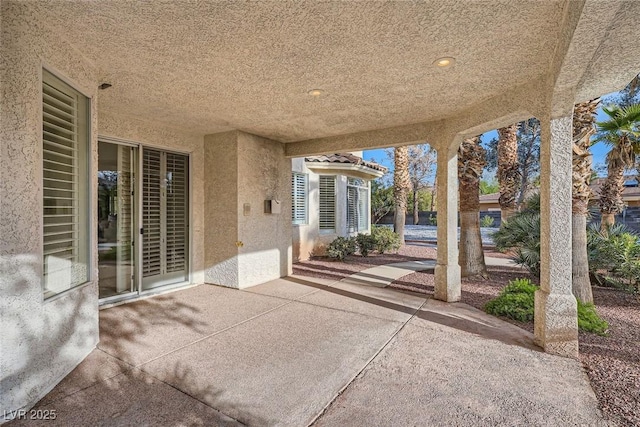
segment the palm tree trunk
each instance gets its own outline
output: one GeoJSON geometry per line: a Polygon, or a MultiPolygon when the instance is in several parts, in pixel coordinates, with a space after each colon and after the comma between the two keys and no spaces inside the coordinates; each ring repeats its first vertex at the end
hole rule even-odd
{"type": "Polygon", "coordinates": [[[476,137],[464,141],[459,149],[458,165],[460,212],[460,228],[459,261],[462,277],[477,276],[488,277],[483,251],[480,224],[480,205],[479,201],[480,191],[480,178],[486,161],[485,156],[485,151],[480,145],[480,139],[476,137]]]}
{"type": "Polygon", "coordinates": [[[501,220],[503,222],[512,216],[516,211],[516,195],[518,191],[520,174],[518,162],[518,152],[517,137],[518,125],[514,124],[500,129],[498,129],[499,138],[498,147],[498,167],[497,174],[500,190],[499,202],[501,209],[501,220]]]}
{"type": "Polygon", "coordinates": [[[603,213],[601,216],[601,229],[604,231],[609,228],[615,224],[615,214],[611,213],[603,213]]]}
{"type": "MultiPolygon", "coordinates": [[[[624,204],[622,197],[622,193],[624,189],[624,175],[625,165],[621,162],[613,162],[609,160],[610,153],[608,157],[608,175],[600,189],[600,199],[599,201],[601,213],[601,226],[603,230],[615,224],[615,215],[623,210],[624,204]]],[[[612,152],[618,148],[613,147],[612,152]]]]}
{"type": "Polygon", "coordinates": [[[395,204],[394,227],[394,232],[398,233],[400,237],[400,244],[405,245],[404,233],[407,205],[407,197],[410,186],[410,180],[408,166],[408,147],[395,147],[394,154],[394,198],[395,204]]]}
{"type": "Polygon", "coordinates": [[[575,297],[580,301],[584,303],[593,303],[593,296],[589,273],[589,266],[587,248],[587,216],[581,213],[573,213],[572,220],[572,290],[575,297]]]}
{"type": "Polygon", "coordinates": [[[589,262],[587,248],[587,235],[586,228],[588,212],[588,205],[592,192],[589,185],[592,173],[592,157],[589,150],[591,143],[591,137],[595,131],[595,113],[599,104],[599,99],[578,104],[574,107],[573,120],[573,147],[572,170],[572,292],[577,299],[585,303],[593,303],[593,297],[589,274],[589,262]]]}
{"type": "Polygon", "coordinates": [[[414,187],[413,194],[413,224],[418,226],[419,222],[419,209],[418,196],[418,192],[414,187]]]}

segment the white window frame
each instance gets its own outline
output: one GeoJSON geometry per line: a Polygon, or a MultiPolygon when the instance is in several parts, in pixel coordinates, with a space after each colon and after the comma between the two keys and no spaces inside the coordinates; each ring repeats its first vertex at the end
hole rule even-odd
{"type": "Polygon", "coordinates": [[[91,99],[83,93],[53,73],[43,68],[41,91],[42,119],[41,141],[42,157],[42,183],[43,187],[42,200],[42,281],[43,299],[48,300],[89,283],[92,277],[91,248],[91,202],[92,198],[91,183],[91,99]]]}
{"type": "Polygon", "coordinates": [[[319,232],[328,234],[336,232],[336,222],[337,214],[336,216],[337,204],[336,198],[337,188],[337,176],[333,175],[319,175],[319,191],[318,214],[318,224],[319,232]],[[329,199],[323,195],[323,182],[333,182],[333,207],[323,206],[329,199]],[[332,222],[332,227],[328,227],[325,223],[327,222],[323,217],[323,208],[327,214],[331,213],[333,215],[332,222]]]}
{"type": "Polygon", "coordinates": [[[348,232],[361,232],[369,230],[369,188],[370,182],[361,179],[349,178],[347,180],[346,210],[347,214],[347,226],[348,232]],[[355,211],[352,211],[352,207],[349,203],[349,195],[352,190],[355,194],[356,200],[354,207],[355,211]],[[355,225],[351,225],[351,219],[355,216],[356,220],[355,225]]]}
{"type": "Polygon", "coordinates": [[[292,225],[304,225],[308,224],[308,174],[297,172],[292,172],[292,225]]]}

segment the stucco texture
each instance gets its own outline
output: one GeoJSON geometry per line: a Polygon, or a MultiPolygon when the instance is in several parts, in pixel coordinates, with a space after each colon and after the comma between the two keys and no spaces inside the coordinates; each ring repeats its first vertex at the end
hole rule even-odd
{"type": "Polygon", "coordinates": [[[206,192],[207,198],[205,244],[205,281],[209,283],[238,288],[248,287],[290,274],[291,270],[291,211],[290,162],[284,155],[284,145],[279,142],[237,131],[205,136],[205,153],[207,176],[206,192]],[[265,213],[265,200],[276,200],[280,202],[280,213],[265,213]]]}
{"type": "MultiPolygon", "coordinates": [[[[91,164],[94,171],[97,163],[97,97],[98,73],[93,64],[66,44],[65,40],[49,30],[23,3],[1,2],[2,23],[2,44],[0,57],[2,62],[2,94],[0,98],[2,154],[0,158],[1,188],[0,203],[0,325],[0,410],[14,410],[31,406],[79,363],[98,343],[97,251],[92,251],[91,281],[51,300],[43,301],[42,276],[42,113],[41,76],[43,67],[57,74],[63,75],[70,84],[91,98],[91,164]]],[[[91,228],[91,246],[97,246],[96,230],[91,228]]],[[[90,179],[92,190],[98,185],[95,173],[90,179]]],[[[92,216],[96,217],[96,201],[90,203],[92,216]]]]}

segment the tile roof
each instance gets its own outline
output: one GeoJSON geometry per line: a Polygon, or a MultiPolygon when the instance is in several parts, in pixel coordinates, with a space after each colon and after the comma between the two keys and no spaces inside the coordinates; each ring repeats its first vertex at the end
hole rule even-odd
{"type": "Polygon", "coordinates": [[[372,162],[366,161],[359,157],[350,153],[334,153],[336,154],[331,154],[315,156],[310,156],[305,158],[305,162],[333,163],[338,163],[360,165],[372,169],[384,172],[386,172],[387,168],[379,164],[372,162]]]}

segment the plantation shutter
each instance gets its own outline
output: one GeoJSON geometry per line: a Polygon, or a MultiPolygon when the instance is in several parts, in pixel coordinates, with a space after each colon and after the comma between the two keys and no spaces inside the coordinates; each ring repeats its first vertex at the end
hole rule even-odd
{"type": "Polygon", "coordinates": [[[357,207],[358,203],[358,188],[351,186],[347,186],[347,223],[349,232],[353,232],[358,231],[358,211],[357,207]]]}
{"type": "Polygon", "coordinates": [[[89,279],[88,258],[88,177],[87,156],[89,139],[88,134],[88,99],[46,71],[43,71],[42,101],[43,111],[43,248],[43,278],[45,298],[49,297],[83,283],[89,279]]]}
{"type": "Polygon", "coordinates": [[[308,192],[307,187],[307,177],[305,174],[297,173],[292,173],[292,224],[307,224],[307,196],[308,192]]]}
{"type": "Polygon", "coordinates": [[[162,210],[161,195],[161,152],[149,149],[144,149],[143,154],[143,242],[142,264],[143,277],[147,277],[161,274],[162,264],[164,253],[162,242],[162,232],[164,217],[162,210]]]}
{"type": "Polygon", "coordinates": [[[359,231],[362,231],[368,229],[369,222],[368,217],[369,210],[368,205],[368,188],[358,188],[358,225],[359,231]]]}
{"type": "Polygon", "coordinates": [[[335,199],[336,181],[335,176],[331,176],[321,175],[319,178],[319,230],[335,231],[335,211],[336,203],[335,199]]]}
{"type": "Polygon", "coordinates": [[[143,279],[142,286],[143,290],[187,280],[188,262],[188,177],[189,165],[188,156],[145,148],[143,152],[143,242],[142,259],[143,279]]]}
{"type": "Polygon", "coordinates": [[[188,189],[187,182],[188,160],[187,156],[170,153],[166,153],[166,175],[167,179],[166,192],[166,273],[181,271],[185,271],[187,264],[187,254],[186,252],[188,235],[187,220],[187,201],[188,189]]]}

